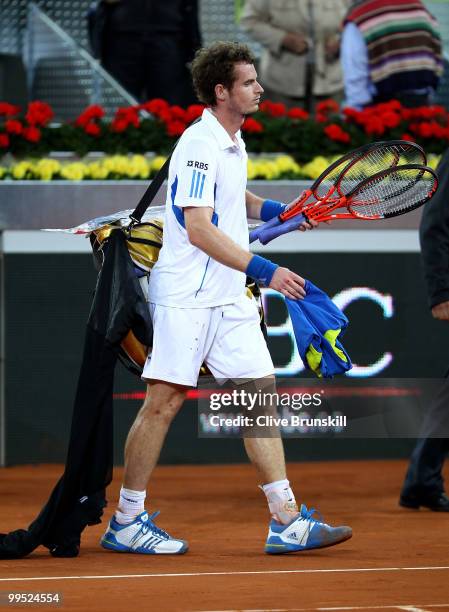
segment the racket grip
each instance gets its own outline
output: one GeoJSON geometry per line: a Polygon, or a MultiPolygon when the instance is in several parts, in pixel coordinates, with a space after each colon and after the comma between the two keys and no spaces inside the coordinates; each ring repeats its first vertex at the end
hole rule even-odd
{"type": "Polygon", "coordinates": [[[286,233],[296,230],[299,226],[305,219],[304,215],[300,214],[292,218],[279,225],[270,228],[266,227],[267,224],[261,226],[262,230],[258,233],[258,238],[261,244],[265,245],[271,241],[275,238],[286,233]]]}
{"type": "Polygon", "coordinates": [[[260,225],[256,228],[251,231],[249,237],[249,242],[251,243],[258,239],[260,234],[263,230],[278,226],[282,223],[277,215],[275,217],[264,223],[260,225]]]}

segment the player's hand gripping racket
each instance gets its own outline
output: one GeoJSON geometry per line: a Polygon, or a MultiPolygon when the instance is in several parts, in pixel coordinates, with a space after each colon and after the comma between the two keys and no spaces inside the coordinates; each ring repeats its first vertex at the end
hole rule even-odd
{"type": "Polygon", "coordinates": [[[265,235],[270,228],[279,226],[284,223],[283,230],[278,235],[297,229],[302,220],[298,216],[310,200],[310,204],[317,205],[321,203],[335,201],[345,196],[362,181],[370,176],[388,168],[396,167],[400,164],[416,164],[425,165],[426,159],[423,149],[414,143],[406,141],[389,141],[369,144],[352,151],[337,160],[332,164],[317,178],[309,189],[303,192],[296,202],[287,210],[279,216],[256,228],[250,234],[250,243],[265,235]],[[285,223],[294,217],[290,224],[285,223]]]}
{"type": "Polygon", "coordinates": [[[269,227],[259,232],[258,238],[262,244],[266,244],[278,236],[294,229],[304,220],[314,219],[320,221],[339,219],[357,219],[372,220],[383,219],[401,215],[421,206],[431,198],[439,186],[437,176],[431,168],[417,164],[407,164],[388,168],[366,178],[355,186],[348,194],[336,199],[329,199],[302,205],[300,210],[290,209],[286,211],[287,219],[274,226],[269,227]]]}

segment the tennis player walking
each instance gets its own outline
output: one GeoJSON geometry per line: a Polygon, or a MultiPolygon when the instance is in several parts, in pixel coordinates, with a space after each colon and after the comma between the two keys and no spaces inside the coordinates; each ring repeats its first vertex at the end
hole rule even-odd
{"type": "MultiPolygon", "coordinates": [[[[249,251],[247,216],[267,221],[284,210],[286,205],[270,200],[264,200],[247,191],[247,156],[239,130],[246,116],[257,111],[263,88],[258,84],[253,55],[245,45],[225,42],[198,51],[192,67],[193,79],[198,96],[207,106],[200,121],[184,131],[170,162],[163,246],[150,277],[149,293],[154,332],[153,350],[144,367],[143,378],[150,383],[144,403],[129,433],[125,449],[125,474],[118,507],[101,540],[102,546],[110,550],[148,554],[179,554],[188,550],[187,542],[172,537],[153,523],[157,513],[150,515],[145,511],[146,488],[171,422],[181,407],[190,388],[196,386],[200,367],[204,361],[216,379],[241,379],[262,380],[274,390],[274,366],[260,327],[257,305],[245,292],[246,275],[290,298],[304,298],[304,279],[295,273],[249,251]]],[[[303,504],[299,510],[287,477],[282,440],[278,437],[267,438],[245,437],[244,443],[249,458],[258,471],[272,517],[265,549],[269,553],[282,553],[329,546],[351,538],[350,527],[332,527],[315,519],[303,504]]],[[[304,222],[300,229],[308,229],[313,226],[304,222]]]]}

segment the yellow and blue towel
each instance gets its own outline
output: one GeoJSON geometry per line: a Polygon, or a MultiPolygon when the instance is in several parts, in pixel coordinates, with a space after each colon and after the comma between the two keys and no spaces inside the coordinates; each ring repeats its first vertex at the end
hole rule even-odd
{"type": "Polygon", "coordinates": [[[323,291],[306,279],[305,287],[306,295],[302,300],[285,299],[291,320],[299,353],[306,368],[312,370],[318,377],[330,378],[337,374],[341,374],[352,368],[350,357],[340,341],[348,325],[348,319],[344,314],[323,291]]]}

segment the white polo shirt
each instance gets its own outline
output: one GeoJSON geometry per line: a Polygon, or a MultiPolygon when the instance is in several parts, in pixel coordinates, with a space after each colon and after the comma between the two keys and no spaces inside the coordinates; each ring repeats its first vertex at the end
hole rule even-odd
{"type": "Polygon", "coordinates": [[[149,300],[154,303],[167,306],[189,308],[218,306],[235,302],[245,292],[245,274],[221,264],[190,243],[184,223],[184,207],[210,207],[214,211],[212,221],[218,228],[244,249],[249,250],[249,242],[245,198],[247,179],[247,156],[244,143],[238,131],[235,143],[210,111],[205,108],[201,121],[188,128],[183,134],[174,152],[170,163],[162,248],[157,262],[151,272],[149,284],[149,300]]]}

